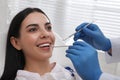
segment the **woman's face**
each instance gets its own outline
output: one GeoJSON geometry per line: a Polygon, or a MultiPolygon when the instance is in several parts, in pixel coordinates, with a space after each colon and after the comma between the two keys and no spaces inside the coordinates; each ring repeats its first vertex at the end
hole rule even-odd
{"type": "Polygon", "coordinates": [[[23,20],[23,21],[21,25],[20,34],[20,36],[17,41],[18,41],[19,45],[19,46],[22,50],[24,54],[26,59],[31,59],[29,60],[34,59],[40,60],[49,59],[47,58],[51,57],[53,49],[54,41],[55,43],[55,38],[51,28],[52,28],[51,24],[47,17],[43,14],[38,12],[34,12],[30,14],[23,20]]]}

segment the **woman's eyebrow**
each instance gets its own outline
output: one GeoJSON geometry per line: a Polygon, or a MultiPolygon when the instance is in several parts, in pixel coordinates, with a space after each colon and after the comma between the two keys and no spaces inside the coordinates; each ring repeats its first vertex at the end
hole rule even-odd
{"type": "Polygon", "coordinates": [[[40,25],[37,24],[30,24],[27,26],[25,27],[27,28],[31,26],[36,26],[36,27],[40,25]]]}
{"type": "Polygon", "coordinates": [[[48,22],[44,24],[46,25],[44,26],[46,26],[52,23],[48,22]]]}
{"type": "MultiPolygon", "coordinates": [[[[31,26],[36,26],[36,27],[40,25],[37,24],[30,24],[27,26],[25,27],[27,28],[31,26]]],[[[48,22],[44,24],[46,25],[45,26],[49,25],[50,24],[52,23],[48,22]]]]}

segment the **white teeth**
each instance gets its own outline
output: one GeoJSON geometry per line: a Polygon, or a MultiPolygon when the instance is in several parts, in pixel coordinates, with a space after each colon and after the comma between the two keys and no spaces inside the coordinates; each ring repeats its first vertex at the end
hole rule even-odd
{"type": "Polygon", "coordinates": [[[47,47],[51,45],[47,43],[46,44],[42,44],[37,47],[47,47]]]}

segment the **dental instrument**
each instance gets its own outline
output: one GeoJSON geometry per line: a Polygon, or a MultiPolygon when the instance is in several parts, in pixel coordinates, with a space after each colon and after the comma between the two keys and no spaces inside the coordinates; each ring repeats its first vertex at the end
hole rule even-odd
{"type": "Polygon", "coordinates": [[[82,31],[84,27],[85,28],[89,26],[89,25],[93,23],[94,22],[89,23],[82,28],[78,31],[73,33],[67,37],[62,40],[65,41],[70,38],[76,33],[82,31]]]}
{"type": "Polygon", "coordinates": [[[56,45],[52,47],[56,48],[65,47],[71,46],[69,45],[67,45],[63,46],[65,45],[61,46],[56,46],[56,45]]]}

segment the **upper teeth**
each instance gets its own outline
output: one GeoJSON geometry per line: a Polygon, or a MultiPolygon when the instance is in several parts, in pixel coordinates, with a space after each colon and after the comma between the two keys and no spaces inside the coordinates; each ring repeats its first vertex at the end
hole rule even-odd
{"type": "Polygon", "coordinates": [[[46,44],[42,44],[37,47],[43,47],[51,45],[47,43],[46,44]]]}

